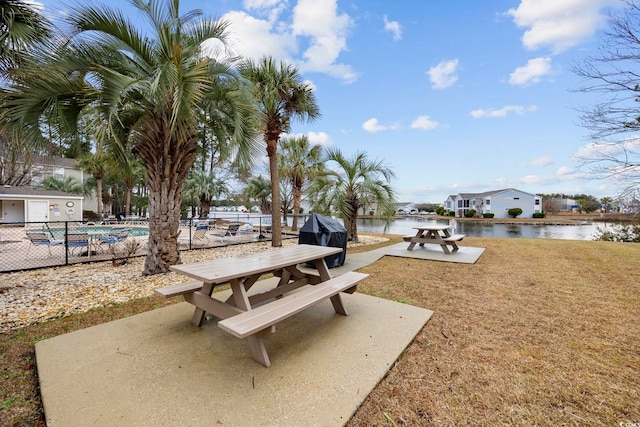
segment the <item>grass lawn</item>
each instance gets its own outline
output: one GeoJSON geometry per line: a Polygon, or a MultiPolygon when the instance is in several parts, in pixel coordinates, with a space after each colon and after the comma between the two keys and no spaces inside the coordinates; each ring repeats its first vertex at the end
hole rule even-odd
{"type": "MultiPolygon", "coordinates": [[[[485,252],[475,265],[436,262],[405,258],[385,257],[361,270],[371,276],[359,286],[359,292],[431,309],[435,314],[349,422],[347,426],[504,425],[596,425],[609,426],[640,421],[640,244],[533,239],[465,238],[461,245],[486,247],[485,252]]],[[[44,425],[35,364],[34,344],[39,340],[160,307],[181,299],[167,301],[154,297],[91,311],[27,327],[0,335],[0,425],[44,425]]],[[[349,252],[372,249],[360,247],[349,252]]]]}

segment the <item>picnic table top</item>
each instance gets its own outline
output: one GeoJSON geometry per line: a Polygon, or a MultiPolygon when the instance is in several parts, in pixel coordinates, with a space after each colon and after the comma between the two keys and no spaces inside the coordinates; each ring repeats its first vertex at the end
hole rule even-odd
{"type": "Polygon", "coordinates": [[[452,228],[448,225],[436,224],[434,225],[429,225],[414,227],[413,228],[417,230],[442,230],[450,228],[452,228]]]}
{"type": "Polygon", "coordinates": [[[192,263],[171,266],[170,270],[180,273],[207,283],[225,283],[233,279],[264,273],[322,258],[342,252],[342,248],[329,247],[301,244],[300,245],[274,249],[266,252],[217,259],[192,263]]]}

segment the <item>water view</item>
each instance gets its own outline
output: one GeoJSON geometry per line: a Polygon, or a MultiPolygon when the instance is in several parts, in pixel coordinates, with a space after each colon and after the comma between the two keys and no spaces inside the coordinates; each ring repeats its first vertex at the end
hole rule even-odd
{"type": "MultiPolygon", "coordinates": [[[[504,224],[493,224],[473,222],[457,221],[456,233],[464,234],[475,237],[518,238],[535,238],[581,240],[592,240],[597,232],[598,228],[603,229],[611,225],[606,223],[586,223],[562,225],[504,224]]],[[[358,230],[364,232],[387,233],[391,234],[408,235],[415,234],[413,227],[424,225],[426,221],[448,224],[448,220],[439,220],[410,217],[395,219],[385,231],[385,221],[377,219],[358,219],[358,230]]]]}

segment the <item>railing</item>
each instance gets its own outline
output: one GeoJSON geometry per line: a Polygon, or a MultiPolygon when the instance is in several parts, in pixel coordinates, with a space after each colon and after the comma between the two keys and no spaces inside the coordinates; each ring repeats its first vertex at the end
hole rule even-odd
{"type": "MultiPolygon", "coordinates": [[[[141,220],[126,220],[120,221],[96,222],[62,221],[39,223],[28,222],[0,223],[0,272],[8,272],[107,260],[116,261],[132,257],[146,255],[149,230],[147,221],[141,220]]],[[[178,242],[180,250],[201,249],[253,242],[271,240],[271,216],[236,214],[226,213],[204,220],[192,219],[181,221],[178,242]]]]}

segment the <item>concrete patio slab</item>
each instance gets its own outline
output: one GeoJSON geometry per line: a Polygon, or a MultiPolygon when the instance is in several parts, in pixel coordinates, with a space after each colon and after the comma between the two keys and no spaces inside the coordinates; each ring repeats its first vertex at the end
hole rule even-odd
{"type": "Polygon", "coordinates": [[[439,245],[429,244],[422,246],[416,245],[410,252],[408,249],[408,243],[400,243],[379,249],[379,251],[383,251],[385,255],[401,257],[405,257],[447,262],[474,264],[484,252],[485,248],[463,246],[459,245],[459,250],[446,255],[439,245]]]}
{"type": "MultiPolygon", "coordinates": [[[[329,300],[279,323],[277,332],[266,340],[266,345],[273,365],[268,369],[253,361],[247,343],[219,330],[214,319],[199,329],[190,324],[193,306],[181,303],[42,341],[36,344],[37,365],[46,420],[49,427],[65,426],[132,426],[153,425],[176,426],[340,426],[345,424],[370,392],[384,376],[432,315],[428,310],[357,293],[343,296],[350,316],[336,315],[329,300]]],[[[228,297],[227,291],[214,294],[221,299],[228,297]]],[[[268,285],[265,280],[254,287],[268,285]]]]}

